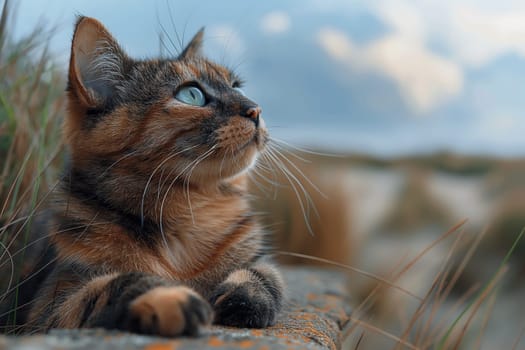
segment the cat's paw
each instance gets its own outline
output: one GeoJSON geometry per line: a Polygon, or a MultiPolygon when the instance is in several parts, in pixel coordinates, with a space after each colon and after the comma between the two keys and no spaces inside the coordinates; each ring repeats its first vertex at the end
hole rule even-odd
{"type": "Polygon", "coordinates": [[[146,334],[151,334],[164,336],[197,335],[201,326],[210,324],[213,318],[213,312],[208,302],[204,300],[201,296],[191,289],[183,286],[178,286],[174,287],[156,287],[138,297],[130,303],[128,325],[127,329],[131,331],[146,334]]]}
{"type": "Polygon", "coordinates": [[[277,309],[271,295],[260,284],[247,282],[240,284],[225,282],[219,285],[211,299],[211,303],[215,312],[215,317],[214,322],[221,325],[236,327],[257,328],[262,328],[270,326],[274,324],[276,319],[277,309]]]}

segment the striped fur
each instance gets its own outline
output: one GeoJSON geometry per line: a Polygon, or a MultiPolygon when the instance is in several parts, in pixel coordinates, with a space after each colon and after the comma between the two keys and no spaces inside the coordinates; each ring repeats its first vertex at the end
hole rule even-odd
{"type": "Polygon", "coordinates": [[[240,80],[233,72],[202,57],[200,50],[203,32],[199,32],[179,57],[169,60],[134,60],[128,57],[104,27],[94,19],[83,17],[78,20],[72,44],[68,89],[68,116],[64,124],[64,135],[70,151],[70,160],[52,206],[53,218],[49,236],[53,254],[40,265],[52,262],[32,299],[29,313],[16,321],[28,330],[46,330],[52,328],[100,327],[168,336],[195,335],[201,326],[210,322],[241,327],[264,327],[274,323],[281,306],[283,286],[279,273],[265,258],[264,234],[249,206],[246,191],[246,173],[263,150],[268,137],[258,106],[237,90],[240,80]],[[173,97],[179,89],[188,85],[198,86],[205,92],[207,103],[201,107],[185,105],[173,97]]]}

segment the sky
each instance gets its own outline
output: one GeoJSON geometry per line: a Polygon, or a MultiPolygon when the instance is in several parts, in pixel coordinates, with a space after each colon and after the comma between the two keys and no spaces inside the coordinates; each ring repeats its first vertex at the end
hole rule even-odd
{"type": "Polygon", "coordinates": [[[169,1],[109,0],[18,0],[14,33],[17,38],[26,35],[39,23],[57,27],[51,42],[51,49],[60,64],[66,66],[75,15],[80,14],[95,17],[103,23],[132,57],[142,58],[176,54],[199,28],[206,26],[205,51],[211,58],[236,70],[246,80],[245,93],[262,106],[264,118],[273,136],[296,145],[339,151],[355,151],[387,156],[449,151],[471,154],[486,154],[509,157],[525,156],[525,1],[503,0],[423,0],[417,1],[389,0],[286,0],[259,1],[231,0],[169,1]]]}

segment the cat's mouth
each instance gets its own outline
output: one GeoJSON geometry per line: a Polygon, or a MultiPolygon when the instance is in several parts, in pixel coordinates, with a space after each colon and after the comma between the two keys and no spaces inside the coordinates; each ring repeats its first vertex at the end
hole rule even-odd
{"type": "Polygon", "coordinates": [[[259,152],[264,146],[267,132],[266,131],[262,119],[258,121],[258,126],[252,121],[248,119],[240,117],[232,117],[229,124],[220,128],[216,132],[216,140],[218,147],[230,152],[235,153],[241,152],[251,147],[255,146],[259,152]]]}

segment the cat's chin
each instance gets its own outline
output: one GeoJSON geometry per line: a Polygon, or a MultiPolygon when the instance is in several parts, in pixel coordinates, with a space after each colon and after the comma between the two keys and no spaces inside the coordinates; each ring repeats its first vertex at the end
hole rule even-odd
{"type": "Polygon", "coordinates": [[[206,185],[242,176],[255,166],[258,156],[260,153],[256,138],[254,138],[240,150],[233,152],[226,150],[219,152],[213,157],[209,157],[198,165],[192,173],[190,181],[197,184],[206,185]]]}
{"type": "Polygon", "coordinates": [[[266,145],[266,141],[268,136],[266,129],[262,128],[259,128],[254,130],[252,137],[243,144],[239,145],[237,150],[229,154],[231,155],[227,162],[230,168],[230,175],[226,177],[233,177],[244,174],[254,167],[257,161],[259,155],[263,152],[266,145]]]}
{"type": "Polygon", "coordinates": [[[190,181],[201,185],[213,183],[233,178],[244,174],[255,166],[259,154],[264,150],[268,137],[268,133],[262,119],[257,125],[247,118],[241,117],[232,117],[228,124],[216,130],[215,135],[214,145],[203,153],[197,156],[197,159],[202,156],[202,160],[197,162],[197,166],[193,168],[190,181]]]}

